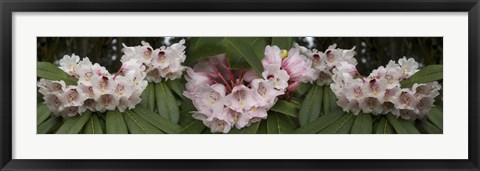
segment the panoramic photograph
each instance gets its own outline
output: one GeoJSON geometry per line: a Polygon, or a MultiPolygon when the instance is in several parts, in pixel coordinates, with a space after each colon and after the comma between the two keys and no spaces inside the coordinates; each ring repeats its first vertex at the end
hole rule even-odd
{"type": "Polygon", "coordinates": [[[443,37],[438,37],[37,37],[37,134],[443,134],[443,37]]]}

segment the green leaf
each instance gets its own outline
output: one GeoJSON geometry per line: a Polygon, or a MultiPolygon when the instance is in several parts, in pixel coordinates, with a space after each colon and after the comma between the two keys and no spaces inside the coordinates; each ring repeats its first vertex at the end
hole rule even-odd
{"type": "Polygon", "coordinates": [[[163,82],[155,84],[156,100],[158,113],[163,117],[168,119],[175,124],[178,123],[180,116],[179,107],[176,103],[176,99],[175,98],[168,87],[164,82],[163,82]]]}
{"type": "Polygon", "coordinates": [[[188,48],[187,53],[188,58],[187,56],[185,63],[190,65],[196,62],[208,57],[213,56],[220,54],[225,53],[224,41],[224,37],[200,37],[193,41],[188,48]]]}
{"type": "Polygon", "coordinates": [[[86,123],[83,129],[83,133],[86,134],[102,134],[104,133],[100,122],[101,122],[98,116],[94,114],[90,117],[89,121],[86,123]]]}
{"type": "Polygon", "coordinates": [[[44,134],[51,133],[54,127],[55,128],[60,122],[61,124],[62,119],[58,117],[50,117],[50,118],[46,120],[46,121],[42,123],[38,126],[37,127],[37,134],[44,134]]]}
{"type": "Polygon", "coordinates": [[[142,99],[139,105],[141,107],[143,107],[148,109],[152,111],[154,111],[155,107],[155,84],[153,83],[148,83],[147,87],[146,87],[141,96],[141,100],[142,99]]]}
{"type": "Polygon", "coordinates": [[[256,38],[252,38],[250,45],[254,50],[257,55],[258,58],[259,56],[259,60],[262,60],[264,58],[265,54],[265,48],[267,44],[266,39],[267,38],[261,37],[254,37],[256,38]]]}
{"type": "Polygon", "coordinates": [[[106,132],[109,134],[128,134],[128,129],[122,114],[117,110],[113,111],[108,111],[106,114],[106,132]]]}
{"type": "Polygon", "coordinates": [[[40,104],[41,101],[42,103],[43,99],[43,94],[41,94],[38,90],[40,89],[37,88],[37,94],[36,92],[37,96],[37,107],[39,103],[40,104]]]}
{"type": "Polygon", "coordinates": [[[42,103],[41,104],[37,106],[37,126],[38,126],[50,117],[51,113],[46,105],[47,104],[42,103]]]}
{"type": "Polygon", "coordinates": [[[169,120],[164,118],[153,112],[143,108],[139,107],[133,109],[133,113],[134,112],[142,118],[157,128],[166,133],[172,134],[176,134],[180,132],[182,129],[182,127],[174,123],[169,120]]]}
{"type": "Polygon", "coordinates": [[[179,125],[183,127],[187,126],[189,124],[194,121],[196,120],[192,117],[192,114],[188,111],[182,111],[181,113],[180,111],[180,116],[179,125]]]}
{"type": "Polygon", "coordinates": [[[275,45],[279,47],[280,49],[284,49],[288,51],[289,49],[293,47],[294,39],[291,37],[273,37],[272,40],[272,46],[275,45]]]}
{"type": "Polygon", "coordinates": [[[425,132],[427,133],[434,134],[442,134],[443,132],[442,130],[437,127],[432,123],[427,120],[418,120],[417,123],[418,128],[419,128],[425,132]]]}
{"type": "Polygon", "coordinates": [[[100,125],[103,132],[104,133],[106,133],[106,122],[105,117],[106,113],[98,113],[97,117],[98,115],[100,125]]]}
{"type": "Polygon", "coordinates": [[[199,134],[214,134],[212,133],[211,133],[210,129],[205,129],[199,134]]]}
{"type": "Polygon", "coordinates": [[[255,123],[254,123],[249,126],[245,127],[241,129],[232,128],[232,130],[230,130],[229,134],[255,134],[257,131],[259,127],[260,123],[260,121],[255,123]]]}
{"type": "Polygon", "coordinates": [[[184,79],[177,79],[173,80],[170,80],[166,81],[167,84],[170,90],[171,90],[179,97],[183,100],[185,100],[185,97],[183,96],[183,92],[185,89],[185,84],[183,80],[184,79]]]}
{"type": "Polygon", "coordinates": [[[382,116],[378,122],[378,123],[375,129],[375,133],[378,134],[393,134],[395,133],[394,129],[389,123],[386,118],[387,117],[382,116]]]}
{"type": "Polygon", "coordinates": [[[408,133],[407,129],[403,127],[403,125],[398,122],[399,118],[397,118],[393,115],[391,114],[387,114],[386,117],[388,121],[388,122],[394,129],[398,134],[408,134],[408,133]]]}
{"type": "Polygon", "coordinates": [[[323,86],[323,104],[322,109],[323,107],[323,112],[324,114],[332,112],[334,110],[341,110],[338,106],[336,102],[337,102],[337,98],[336,96],[331,89],[330,86],[323,86]]]}
{"type": "Polygon", "coordinates": [[[196,109],[191,100],[187,98],[188,99],[182,100],[182,104],[181,102],[180,108],[182,112],[186,112],[195,111],[196,109]]]}
{"type": "Polygon", "coordinates": [[[404,88],[411,88],[414,84],[415,83],[426,83],[443,79],[443,65],[429,65],[417,72],[413,75],[407,79],[401,82],[401,87],[404,88]]]}
{"type": "Polygon", "coordinates": [[[405,120],[401,118],[397,118],[393,115],[391,114],[387,114],[387,119],[390,124],[395,130],[398,134],[418,134],[420,133],[410,121],[405,120]]]}
{"type": "Polygon", "coordinates": [[[288,117],[288,116],[275,113],[270,113],[267,118],[267,130],[268,134],[286,134],[293,133],[295,126],[294,122],[289,118],[288,117]]]}
{"type": "Polygon", "coordinates": [[[263,54],[262,56],[258,56],[258,55],[255,51],[250,45],[249,39],[245,38],[235,37],[228,37],[230,38],[225,38],[225,45],[226,43],[225,49],[229,64],[232,68],[242,68],[249,67],[244,64],[240,61],[244,60],[247,62],[250,67],[254,69],[257,73],[257,74],[261,74],[263,71],[263,66],[260,59],[263,59],[263,54]]]}
{"type": "Polygon", "coordinates": [[[329,126],[318,133],[323,134],[346,134],[350,133],[351,128],[353,125],[355,118],[354,114],[346,113],[338,119],[329,126]]]}
{"type": "Polygon", "coordinates": [[[298,117],[298,109],[296,105],[292,103],[288,102],[284,100],[278,100],[276,103],[270,110],[273,111],[284,114],[289,116],[296,117],[294,118],[298,117]]]}
{"type": "Polygon", "coordinates": [[[65,117],[64,122],[61,127],[57,130],[56,134],[77,134],[79,133],[90,118],[92,114],[91,112],[87,110],[88,111],[83,112],[81,116],[79,116],[71,118],[66,118],[65,117]]]}
{"type": "Polygon", "coordinates": [[[361,113],[360,114],[356,116],[354,123],[351,129],[351,134],[371,134],[372,132],[372,118],[371,114],[367,114],[361,113]]]}
{"type": "Polygon", "coordinates": [[[427,117],[434,125],[442,130],[443,130],[443,112],[441,108],[439,107],[432,107],[430,112],[427,116],[427,117]]]}
{"type": "Polygon", "coordinates": [[[45,78],[46,79],[51,80],[55,80],[57,81],[62,80],[68,85],[76,85],[77,83],[77,79],[73,77],[70,76],[62,70],[55,65],[51,63],[47,62],[37,62],[37,77],[45,78]]]}
{"type": "Polygon", "coordinates": [[[303,102],[298,115],[300,125],[303,126],[307,125],[308,123],[313,121],[317,119],[320,115],[322,105],[322,95],[323,91],[322,86],[313,86],[308,93],[307,96],[303,102]]]}
{"type": "Polygon", "coordinates": [[[302,134],[315,134],[321,131],[340,118],[344,115],[344,112],[339,110],[337,111],[336,111],[323,115],[311,122],[306,125],[302,126],[295,131],[295,133],[302,134]]]}
{"type": "Polygon", "coordinates": [[[267,120],[262,120],[260,123],[257,133],[258,134],[265,134],[269,133],[267,131],[267,120]]]}
{"type": "Polygon", "coordinates": [[[128,129],[131,134],[164,134],[161,131],[140,117],[135,113],[131,111],[127,110],[126,111],[122,113],[127,125],[128,129]]]}
{"type": "Polygon", "coordinates": [[[206,128],[206,127],[203,123],[203,122],[199,120],[195,120],[195,121],[191,123],[185,127],[180,131],[180,134],[199,134],[203,132],[206,128]]]}
{"type": "Polygon", "coordinates": [[[312,86],[312,84],[308,83],[300,83],[300,84],[294,92],[295,97],[302,97],[304,95],[309,91],[312,86]]]}

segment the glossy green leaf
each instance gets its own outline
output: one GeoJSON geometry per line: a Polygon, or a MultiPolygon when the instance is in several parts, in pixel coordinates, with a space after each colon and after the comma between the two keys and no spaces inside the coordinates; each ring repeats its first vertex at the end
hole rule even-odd
{"type": "Polygon", "coordinates": [[[178,123],[180,116],[179,107],[176,103],[176,100],[172,93],[168,87],[164,82],[160,83],[155,84],[155,86],[156,100],[158,113],[163,117],[168,119],[172,122],[174,123],[178,123]]]}
{"type": "Polygon", "coordinates": [[[138,105],[138,106],[146,108],[152,111],[154,111],[155,107],[156,107],[155,102],[155,84],[153,83],[148,83],[147,87],[146,87],[141,96],[141,101],[138,105]]]}
{"type": "Polygon", "coordinates": [[[100,122],[101,122],[99,118],[96,114],[93,114],[90,118],[88,122],[85,125],[83,129],[83,133],[86,134],[102,134],[104,133],[100,122]]]}
{"type": "Polygon", "coordinates": [[[64,122],[61,127],[57,130],[56,134],[75,134],[79,133],[90,118],[92,114],[91,112],[87,110],[88,111],[83,112],[81,116],[78,116],[70,118],[66,118],[65,117],[64,122]]]}
{"type": "Polygon", "coordinates": [[[260,59],[264,57],[262,56],[258,56],[258,55],[250,44],[253,42],[249,42],[249,38],[233,37],[227,37],[229,38],[225,38],[226,49],[225,50],[228,59],[229,65],[233,68],[250,68],[250,67],[255,70],[257,74],[261,74],[263,71],[263,66],[260,59]],[[246,61],[249,65],[242,64],[242,60],[246,61]]]}
{"type": "Polygon", "coordinates": [[[354,114],[346,113],[341,116],[341,117],[331,124],[326,128],[319,132],[321,134],[346,134],[350,133],[351,128],[353,125],[355,118],[354,114]]]}
{"type": "Polygon", "coordinates": [[[441,108],[437,106],[436,107],[432,107],[430,112],[427,116],[428,119],[437,127],[442,130],[443,130],[443,113],[442,108],[441,108]]]}
{"type": "Polygon", "coordinates": [[[396,118],[394,115],[390,114],[387,114],[386,117],[388,122],[394,129],[398,134],[408,134],[408,133],[407,129],[403,127],[403,125],[398,122],[398,119],[400,118],[396,118]]]}
{"type": "Polygon", "coordinates": [[[61,117],[51,117],[49,118],[38,126],[37,127],[37,134],[43,134],[52,133],[53,129],[59,124],[60,124],[62,120],[61,117]]]}
{"type": "Polygon", "coordinates": [[[262,120],[260,123],[257,133],[258,134],[265,134],[269,133],[267,131],[267,122],[266,120],[262,120]]]}
{"type": "Polygon", "coordinates": [[[406,120],[401,118],[397,118],[393,115],[391,114],[387,114],[386,116],[388,121],[390,124],[398,134],[418,134],[420,133],[415,127],[412,122],[406,120]]]}
{"type": "Polygon", "coordinates": [[[422,130],[423,130],[424,133],[435,134],[441,134],[444,132],[439,128],[434,125],[434,124],[427,120],[418,120],[417,123],[417,127],[422,130]]]}
{"type": "Polygon", "coordinates": [[[387,117],[382,116],[379,120],[375,128],[375,133],[378,134],[393,134],[395,133],[394,129],[389,123],[386,118],[387,117]]]}
{"type": "Polygon", "coordinates": [[[321,131],[340,118],[344,115],[344,112],[339,110],[337,111],[336,111],[323,115],[311,122],[306,125],[302,126],[295,131],[295,133],[302,134],[315,134],[321,131]]]}
{"type": "Polygon", "coordinates": [[[312,86],[305,99],[303,102],[298,115],[300,125],[303,126],[307,125],[308,123],[313,121],[317,119],[320,115],[322,104],[323,95],[323,90],[322,86],[312,86]]]}
{"type": "Polygon", "coordinates": [[[308,83],[300,83],[300,84],[294,92],[295,97],[301,97],[307,93],[310,89],[312,86],[312,84],[308,83]]]}
{"type": "Polygon", "coordinates": [[[293,104],[299,109],[301,108],[301,104],[303,100],[303,98],[301,99],[295,98],[297,97],[293,97],[288,101],[293,104]]]}
{"type": "Polygon", "coordinates": [[[47,104],[42,103],[37,106],[37,126],[38,126],[45,121],[51,116],[51,113],[46,105],[47,104]]]}
{"type": "Polygon", "coordinates": [[[185,100],[185,97],[183,96],[183,92],[185,89],[185,81],[184,83],[183,79],[177,79],[173,80],[170,80],[166,81],[167,84],[170,90],[183,100],[185,100]]]}
{"type": "Polygon", "coordinates": [[[98,113],[97,117],[98,115],[100,125],[103,132],[104,133],[106,133],[106,119],[105,121],[106,117],[106,113],[105,112],[103,113],[98,113]]]}
{"type": "Polygon", "coordinates": [[[443,79],[443,65],[430,65],[423,68],[421,69],[413,75],[407,79],[401,82],[401,87],[404,88],[411,88],[414,84],[415,83],[426,83],[443,79]]]}
{"type": "Polygon", "coordinates": [[[43,100],[44,102],[43,98],[43,95],[39,92],[38,91],[40,89],[37,89],[37,93],[36,92],[37,96],[37,107],[39,103],[40,104],[43,100]]]}
{"type": "Polygon", "coordinates": [[[267,130],[268,134],[286,134],[293,133],[293,132],[295,129],[295,125],[292,120],[285,115],[274,113],[270,113],[267,118],[267,130]]]}
{"type": "Polygon", "coordinates": [[[160,130],[155,127],[140,117],[134,112],[127,110],[124,112],[122,112],[124,118],[128,128],[130,134],[164,134],[160,130]]]}
{"type": "Polygon", "coordinates": [[[256,38],[252,38],[251,42],[250,40],[250,45],[254,50],[258,57],[260,61],[261,60],[264,58],[265,54],[265,48],[267,44],[266,39],[267,38],[261,37],[254,37],[256,38]]]}
{"type": "Polygon", "coordinates": [[[181,113],[180,111],[180,116],[179,125],[183,127],[187,126],[189,124],[194,121],[196,120],[192,117],[192,114],[188,111],[182,111],[181,113]]]}
{"type": "Polygon", "coordinates": [[[195,121],[191,123],[185,127],[180,131],[180,134],[199,134],[203,132],[206,128],[206,127],[203,123],[203,122],[199,120],[195,120],[195,121]]]}
{"type": "Polygon", "coordinates": [[[57,80],[62,80],[68,85],[76,85],[77,83],[77,79],[73,77],[70,76],[62,70],[57,66],[51,63],[47,62],[37,62],[37,77],[46,78],[44,79],[54,80],[59,81],[57,80]]]}
{"type": "Polygon", "coordinates": [[[276,45],[277,46],[281,49],[284,49],[288,51],[289,49],[293,47],[294,39],[291,37],[273,37],[272,40],[272,45],[276,45]]]}
{"type": "Polygon", "coordinates": [[[337,102],[337,98],[336,96],[331,89],[330,86],[326,85],[327,86],[323,86],[323,107],[322,105],[323,112],[324,114],[332,112],[334,110],[342,110],[338,106],[336,102],[337,102]]]}
{"type": "Polygon", "coordinates": [[[224,37],[201,37],[199,38],[195,38],[197,39],[192,41],[192,42],[188,48],[187,53],[188,58],[187,56],[185,63],[188,64],[192,64],[196,62],[211,56],[214,56],[220,54],[225,53],[224,37]]]}
{"type": "Polygon", "coordinates": [[[292,103],[288,102],[284,100],[278,100],[276,103],[270,110],[276,112],[290,116],[294,117],[298,117],[298,109],[296,105],[292,103]]]}
{"type": "Polygon", "coordinates": [[[155,113],[146,109],[140,107],[136,107],[138,108],[133,109],[133,113],[134,112],[139,116],[157,128],[166,133],[173,134],[179,133],[182,129],[182,127],[174,123],[167,119],[162,117],[155,113]]]}
{"type": "Polygon", "coordinates": [[[258,130],[260,123],[261,122],[258,122],[254,123],[249,126],[245,127],[241,129],[232,128],[229,133],[230,134],[255,134],[258,130]]]}
{"type": "Polygon", "coordinates": [[[351,134],[371,134],[372,132],[372,118],[371,114],[367,114],[361,113],[355,117],[355,120],[353,125],[351,129],[351,134]]]}
{"type": "Polygon", "coordinates": [[[214,134],[209,130],[211,129],[205,129],[199,134],[214,134]]]}
{"type": "Polygon", "coordinates": [[[414,126],[414,122],[402,119],[399,119],[399,121],[406,129],[409,134],[420,134],[420,133],[416,127],[414,126]]]}
{"type": "Polygon", "coordinates": [[[116,111],[108,111],[106,114],[106,132],[109,134],[128,134],[128,129],[123,116],[118,110],[114,110],[116,111]]]}

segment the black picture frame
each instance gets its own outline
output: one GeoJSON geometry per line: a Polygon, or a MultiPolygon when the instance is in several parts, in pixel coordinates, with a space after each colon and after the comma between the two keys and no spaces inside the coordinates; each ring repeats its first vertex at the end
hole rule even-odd
{"type": "Polygon", "coordinates": [[[480,69],[478,70],[480,53],[478,49],[480,37],[479,17],[480,5],[479,0],[296,0],[190,0],[162,0],[158,1],[148,0],[135,1],[131,0],[0,0],[1,14],[1,52],[0,63],[2,70],[0,77],[0,137],[0,170],[103,170],[107,169],[120,170],[308,170],[330,170],[334,169],[343,170],[462,170],[479,170],[479,137],[480,121],[478,115],[479,103],[478,78],[480,69]],[[159,11],[184,12],[203,11],[272,12],[276,11],[289,12],[308,12],[312,11],[319,12],[333,11],[338,12],[424,12],[468,12],[468,83],[468,113],[468,159],[462,160],[343,160],[34,160],[12,159],[12,36],[12,12],[54,12],[56,11],[69,12],[95,12],[106,11],[110,12],[159,11]]]}

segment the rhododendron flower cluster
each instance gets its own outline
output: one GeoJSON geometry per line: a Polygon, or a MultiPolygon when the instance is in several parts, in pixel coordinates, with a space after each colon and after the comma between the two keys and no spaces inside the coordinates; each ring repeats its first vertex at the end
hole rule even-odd
{"type": "Polygon", "coordinates": [[[412,58],[408,59],[406,57],[399,59],[398,63],[390,61],[386,67],[382,66],[372,72],[367,78],[363,78],[357,71],[353,64],[346,62],[340,62],[333,70],[333,82],[330,86],[332,90],[338,98],[337,104],[345,111],[357,114],[361,111],[364,113],[371,113],[377,115],[391,113],[396,116],[412,120],[419,118],[424,118],[429,112],[434,102],[434,98],[439,95],[439,91],[441,87],[438,82],[425,83],[419,84],[415,83],[412,88],[401,88],[400,81],[404,80],[408,78],[418,71],[418,63],[412,58]],[[359,77],[355,77],[356,73],[359,77]]]}
{"type": "Polygon", "coordinates": [[[315,49],[310,50],[306,48],[295,43],[294,46],[299,49],[301,53],[308,57],[309,60],[311,60],[311,67],[314,71],[314,76],[309,79],[310,82],[316,81],[317,85],[328,85],[333,82],[331,78],[333,74],[332,70],[340,63],[345,62],[355,66],[358,64],[354,56],[356,54],[354,46],[352,49],[342,49],[336,48],[336,44],[331,45],[323,52],[319,51],[315,49]]]}
{"type": "Polygon", "coordinates": [[[80,57],[73,54],[71,56],[65,55],[60,61],[60,68],[71,76],[78,79],[77,85],[66,85],[64,81],[47,80],[42,78],[37,84],[47,106],[56,116],[60,115],[66,117],[71,117],[80,114],[86,110],[104,112],[107,110],[115,110],[115,108],[123,112],[128,108],[132,110],[141,100],[140,96],[148,83],[144,79],[146,75],[144,71],[145,69],[140,61],[133,59],[123,62],[122,68],[114,75],[110,74],[105,67],[100,66],[98,63],[92,64],[88,57],[83,58],[80,62],[80,57]]]}
{"type": "MultiPolygon", "coordinates": [[[[276,87],[280,89],[284,89],[290,86],[297,86],[301,82],[305,82],[309,80],[314,79],[315,75],[315,71],[310,67],[312,65],[312,61],[305,56],[301,54],[297,48],[292,48],[288,51],[286,50],[282,50],[276,46],[266,46],[265,51],[265,56],[262,62],[264,69],[262,76],[266,79],[274,78],[276,87]],[[290,80],[290,83],[287,82],[290,80]]],[[[294,89],[294,87],[288,89],[294,89]]]]}
{"type": "MultiPolygon", "coordinates": [[[[277,102],[277,96],[284,94],[286,86],[275,78],[267,79],[256,77],[252,75],[249,76],[247,70],[241,70],[235,71],[231,70],[227,62],[224,54],[212,57],[206,62],[201,62],[195,65],[193,69],[188,67],[186,77],[187,82],[186,87],[185,96],[191,99],[197,110],[192,115],[195,119],[202,120],[205,125],[210,128],[212,133],[217,132],[228,133],[232,127],[240,129],[267,118],[267,111],[277,102]]],[[[279,77],[288,77],[288,75],[277,76],[279,77]]]]}
{"type": "Polygon", "coordinates": [[[162,79],[169,80],[173,80],[181,77],[182,73],[185,69],[185,66],[182,65],[186,58],[185,51],[185,45],[184,47],[185,40],[182,39],[179,43],[175,43],[168,47],[163,46],[154,50],[149,43],[142,41],[140,46],[129,47],[123,44],[124,48],[123,49],[124,54],[121,58],[121,62],[125,62],[131,59],[137,59],[143,63],[146,67],[146,72],[147,74],[146,79],[150,82],[160,83],[162,79]]]}

